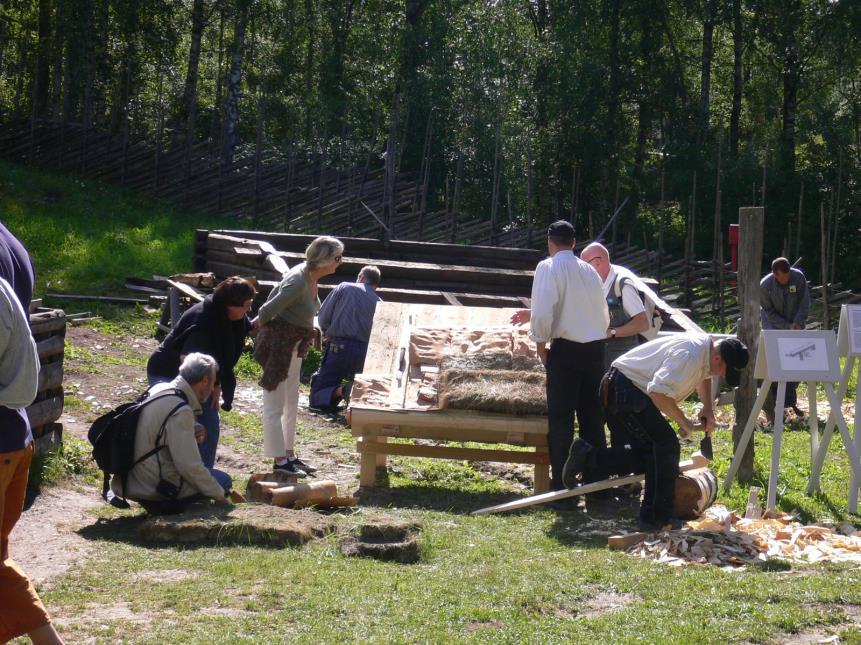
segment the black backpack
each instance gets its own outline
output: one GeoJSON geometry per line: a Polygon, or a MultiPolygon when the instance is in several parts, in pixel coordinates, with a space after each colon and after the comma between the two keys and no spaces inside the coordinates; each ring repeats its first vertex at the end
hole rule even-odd
{"type": "MultiPolygon", "coordinates": [[[[110,475],[119,475],[122,479],[124,494],[126,490],[126,476],[139,463],[158,453],[166,444],[159,445],[159,439],[163,436],[167,422],[171,416],[188,403],[187,395],[179,389],[171,388],[159,392],[151,398],[149,389],[132,402],[123,404],[104,414],[94,421],[88,432],[88,438],[93,447],[93,457],[99,467],[103,472],[103,484],[102,497],[108,501],[110,475]],[[141,410],[150,403],[165,396],[175,396],[182,399],[163,420],[154,448],[135,460],[134,453],[136,432],[141,410]]],[[[124,501],[124,505],[118,505],[127,508],[128,504],[124,501]]]]}

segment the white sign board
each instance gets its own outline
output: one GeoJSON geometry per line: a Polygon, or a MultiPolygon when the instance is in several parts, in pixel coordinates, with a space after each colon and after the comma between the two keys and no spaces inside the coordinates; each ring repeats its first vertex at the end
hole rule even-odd
{"type": "Polygon", "coordinates": [[[833,332],[826,330],[817,331],[795,330],[762,330],[759,343],[754,372],[755,378],[769,380],[773,382],[795,382],[814,381],[819,382],[838,381],[840,377],[836,338],[833,332]]]}
{"type": "Polygon", "coordinates": [[[838,334],[838,350],[840,356],[861,356],[861,305],[842,305],[838,334]]]}

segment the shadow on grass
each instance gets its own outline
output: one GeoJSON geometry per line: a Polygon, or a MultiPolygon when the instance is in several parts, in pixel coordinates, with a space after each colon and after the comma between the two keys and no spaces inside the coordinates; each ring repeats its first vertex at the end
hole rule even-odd
{"type": "Polygon", "coordinates": [[[605,547],[609,536],[616,533],[636,531],[639,501],[631,497],[624,496],[617,498],[602,499],[598,498],[587,498],[584,505],[578,506],[575,510],[557,512],[555,520],[548,530],[548,536],[556,540],[561,544],[571,546],[605,547]]]}
{"type": "Polygon", "coordinates": [[[439,511],[460,514],[468,514],[479,509],[522,498],[526,496],[502,492],[469,492],[442,485],[433,485],[412,483],[390,487],[360,488],[356,493],[362,506],[392,507],[439,511]]]}

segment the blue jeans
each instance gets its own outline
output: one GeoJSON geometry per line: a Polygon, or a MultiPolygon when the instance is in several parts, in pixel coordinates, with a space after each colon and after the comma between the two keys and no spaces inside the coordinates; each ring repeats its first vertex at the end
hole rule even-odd
{"type": "Polygon", "coordinates": [[[335,391],[345,379],[353,379],[357,373],[362,371],[368,347],[367,343],[355,339],[345,338],[332,338],[327,345],[319,370],[312,376],[309,401],[311,407],[322,409],[330,408],[337,405],[339,401],[333,400],[335,391]]]}
{"type": "MultiPolygon", "coordinates": [[[[205,427],[207,435],[205,441],[197,446],[198,447],[204,466],[212,472],[216,479],[219,477],[214,474],[222,471],[215,471],[214,466],[218,442],[220,435],[220,421],[218,408],[213,408],[211,396],[208,400],[202,403],[202,413],[196,417],[196,421],[205,427]]],[[[165,382],[169,382],[171,379],[148,374],[148,380],[150,387],[158,383],[165,382]]],[[[229,479],[228,475],[221,473],[223,475],[229,479]]],[[[222,483],[220,479],[218,483],[222,483]]]]}

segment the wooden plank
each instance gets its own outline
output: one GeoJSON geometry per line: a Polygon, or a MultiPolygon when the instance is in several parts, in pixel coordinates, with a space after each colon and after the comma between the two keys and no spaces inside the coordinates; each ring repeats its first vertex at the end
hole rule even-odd
{"type": "Polygon", "coordinates": [[[364,441],[361,437],[357,443],[357,447],[360,453],[367,453],[462,460],[533,464],[549,464],[549,455],[545,452],[517,451],[493,449],[462,448],[462,447],[383,443],[371,441],[364,441]]]}
{"type": "MultiPolygon", "coordinates": [[[[479,515],[516,510],[575,496],[583,495],[611,488],[639,482],[645,479],[645,474],[636,474],[628,476],[603,480],[587,484],[571,489],[550,492],[532,496],[472,511],[472,515],[479,515]]],[[[679,463],[680,472],[706,467],[711,462],[699,453],[694,453],[691,459],[679,463]]]]}
{"type": "Polygon", "coordinates": [[[365,426],[378,427],[386,426],[408,428],[412,430],[424,428],[454,428],[465,434],[474,430],[494,432],[501,436],[512,434],[547,436],[547,418],[542,416],[521,416],[454,410],[421,410],[387,409],[351,406],[351,416],[354,436],[359,436],[365,426]]]}
{"type": "Polygon", "coordinates": [[[647,538],[651,534],[643,532],[635,532],[627,534],[611,535],[608,539],[608,547],[613,550],[622,550],[626,549],[630,546],[639,542],[647,538]]]}
{"type": "Polygon", "coordinates": [[[202,294],[189,285],[169,279],[167,279],[166,283],[197,302],[203,301],[204,297],[202,294]]]}
{"type": "Polygon", "coordinates": [[[424,439],[442,441],[472,442],[494,444],[506,444],[522,446],[547,447],[547,424],[545,418],[542,429],[533,432],[527,431],[509,432],[487,428],[475,428],[466,430],[456,425],[432,427],[425,426],[413,427],[408,424],[396,426],[372,424],[362,424],[360,432],[353,430],[353,435],[366,437],[377,436],[396,438],[424,439]]]}

